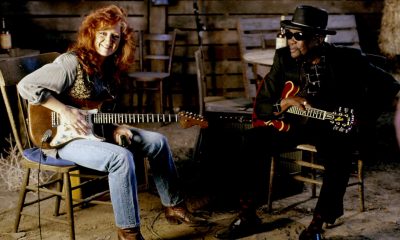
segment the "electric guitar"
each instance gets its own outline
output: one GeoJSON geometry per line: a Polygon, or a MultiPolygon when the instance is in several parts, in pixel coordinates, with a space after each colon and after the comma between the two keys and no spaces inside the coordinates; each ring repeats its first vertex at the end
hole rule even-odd
{"type": "Polygon", "coordinates": [[[34,105],[28,104],[28,131],[32,141],[36,146],[40,146],[45,149],[52,148],[58,148],[75,139],[88,139],[98,141],[104,141],[105,139],[96,135],[93,130],[93,124],[126,124],[149,123],[162,123],[179,122],[182,128],[188,128],[195,125],[199,125],[202,128],[208,128],[208,122],[203,117],[187,112],[180,112],[177,114],[141,114],[119,113],[101,113],[97,108],[87,109],[79,109],[86,114],[86,120],[91,127],[87,134],[79,134],[68,124],[64,122],[60,115],[41,105],[34,105]],[[48,129],[52,130],[50,141],[49,143],[42,141],[43,135],[48,129]]]}
{"type": "MultiPolygon", "coordinates": [[[[347,133],[351,130],[355,123],[355,119],[353,110],[348,108],[339,107],[337,111],[331,112],[326,111],[315,108],[310,107],[303,110],[295,106],[291,106],[285,113],[288,113],[305,117],[310,118],[321,120],[326,120],[330,122],[333,126],[333,130],[338,131],[343,133],[347,133]]],[[[281,131],[286,132],[290,130],[290,124],[280,119],[275,119],[267,121],[260,120],[255,118],[253,121],[253,127],[266,126],[272,126],[281,131]]],[[[281,95],[282,99],[286,98],[290,96],[295,96],[299,91],[299,87],[295,86],[293,82],[287,81],[285,85],[281,95]]]]}

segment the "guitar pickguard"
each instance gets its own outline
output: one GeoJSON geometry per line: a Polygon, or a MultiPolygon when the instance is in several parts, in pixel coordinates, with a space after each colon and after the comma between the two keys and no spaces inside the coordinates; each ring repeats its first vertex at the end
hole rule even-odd
{"type": "MultiPolygon", "coordinates": [[[[88,134],[80,134],[76,132],[74,128],[70,125],[64,122],[63,119],[52,119],[52,122],[56,122],[60,123],[56,126],[56,133],[52,139],[50,143],[51,148],[52,147],[58,147],[76,139],[85,139],[99,141],[104,141],[105,139],[94,134],[93,129],[93,123],[91,118],[91,114],[95,114],[99,111],[97,109],[93,109],[89,110],[79,110],[87,113],[87,115],[86,119],[90,126],[90,128],[87,133],[88,134]]],[[[57,118],[57,117],[56,113],[52,114],[52,118],[57,118]]]]}

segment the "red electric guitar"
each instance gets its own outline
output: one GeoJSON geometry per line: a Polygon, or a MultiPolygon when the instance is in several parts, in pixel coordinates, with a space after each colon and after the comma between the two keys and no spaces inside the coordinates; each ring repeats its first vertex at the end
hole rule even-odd
{"type": "MultiPolygon", "coordinates": [[[[315,119],[322,120],[328,120],[333,126],[333,130],[345,133],[348,133],[352,128],[355,122],[353,110],[348,108],[344,108],[340,107],[337,111],[329,112],[315,108],[310,107],[303,110],[297,107],[292,106],[284,113],[289,113],[315,119]]],[[[273,120],[265,121],[257,119],[253,119],[253,127],[266,126],[272,126],[281,131],[285,132],[290,130],[290,123],[288,123],[283,120],[273,120]]],[[[294,96],[300,91],[299,87],[295,85],[292,81],[287,81],[282,92],[282,99],[287,97],[294,96]]]]}

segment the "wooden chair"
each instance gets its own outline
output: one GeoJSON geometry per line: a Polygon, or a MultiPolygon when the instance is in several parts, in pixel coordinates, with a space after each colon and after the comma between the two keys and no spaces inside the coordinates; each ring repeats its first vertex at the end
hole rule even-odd
{"type": "Polygon", "coordinates": [[[248,63],[243,59],[243,55],[247,52],[255,49],[259,49],[270,48],[275,49],[275,42],[276,36],[280,28],[280,16],[271,16],[273,17],[253,18],[239,18],[237,21],[237,29],[239,42],[239,46],[240,52],[242,59],[242,64],[243,82],[245,90],[246,97],[255,97],[257,89],[257,81],[261,78],[268,72],[269,72],[269,68],[263,69],[257,68],[258,71],[254,71],[254,66],[248,63]]]}
{"type": "Polygon", "coordinates": [[[14,232],[18,232],[19,227],[22,215],[32,216],[38,218],[37,214],[31,214],[26,208],[34,204],[40,204],[40,202],[55,197],[54,217],[39,215],[41,219],[67,224],[69,227],[69,233],[70,239],[75,239],[74,214],[74,207],[86,205],[89,203],[112,205],[110,201],[98,201],[94,199],[103,196],[109,192],[108,188],[89,196],[82,198],[85,194],[79,191],[84,187],[86,187],[90,184],[97,184],[91,188],[94,189],[100,186],[99,184],[107,184],[107,175],[89,174],[84,174],[81,172],[82,168],[74,163],[67,160],[54,159],[47,156],[41,151],[41,145],[34,148],[28,133],[27,102],[20,97],[16,90],[16,86],[23,77],[39,68],[45,64],[53,61],[60,54],[56,53],[46,53],[24,57],[11,58],[6,60],[0,61],[0,87],[15,141],[19,151],[23,157],[21,164],[26,171],[23,179],[16,211],[16,217],[14,227],[14,232]],[[44,183],[32,183],[30,181],[32,170],[41,171],[49,171],[54,173],[55,177],[44,183]],[[67,216],[66,220],[59,217],[61,200],[65,201],[65,211],[67,216]],[[38,193],[38,199],[31,201],[26,201],[26,194],[31,191],[38,193]]]}
{"type": "Polygon", "coordinates": [[[345,15],[341,14],[339,15],[329,15],[328,20],[327,28],[336,31],[336,35],[328,35],[325,41],[338,45],[342,45],[356,48],[360,48],[358,31],[357,28],[356,20],[354,15],[345,15]]]}
{"type": "MultiPolygon", "coordinates": [[[[201,48],[195,51],[195,58],[198,90],[199,114],[206,117],[210,125],[210,128],[221,129],[221,123],[226,127],[230,127],[242,129],[246,128],[251,122],[252,106],[253,104],[251,99],[242,97],[234,98],[227,98],[223,96],[212,96],[207,94],[208,90],[207,85],[207,78],[205,66],[204,55],[201,48]]],[[[197,136],[194,152],[194,159],[199,159],[202,151],[203,138],[212,130],[203,131],[202,128],[197,136]]]]}
{"type": "MultiPolygon", "coordinates": [[[[324,166],[318,163],[315,155],[317,152],[315,146],[308,144],[299,144],[294,151],[299,151],[300,155],[300,158],[296,156],[297,157],[292,158],[288,157],[289,153],[283,153],[279,156],[275,156],[271,158],[270,174],[269,178],[268,201],[268,211],[272,213],[272,206],[274,190],[274,182],[276,175],[276,167],[277,161],[281,161],[283,160],[288,161],[296,165],[298,171],[290,174],[296,180],[302,182],[307,183],[312,185],[312,193],[311,197],[314,198],[317,196],[316,185],[322,186],[322,179],[318,177],[322,174],[324,170],[324,166]],[[310,171],[303,171],[303,168],[306,168],[310,171]]],[[[351,180],[348,186],[358,186],[359,200],[359,211],[362,212],[365,210],[364,197],[364,184],[363,161],[360,157],[358,153],[355,153],[354,156],[357,164],[357,168],[352,175],[357,179],[355,181],[351,180]]]]}
{"type": "Polygon", "coordinates": [[[133,91],[136,91],[138,99],[138,103],[137,103],[139,112],[142,112],[143,104],[143,96],[146,92],[147,104],[153,101],[149,97],[150,92],[158,92],[159,96],[159,111],[163,113],[166,109],[167,99],[168,101],[168,109],[171,113],[173,108],[172,105],[173,101],[171,91],[170,93],[171,77],[171,72],[175,48],[176,36],[176,30],[168,34],[160,34],[139,32],[139,64],[140,70],[137,72],[132,72],[128,74],[128,81],[132,81],[131,104],[133,104],[133,91]]]}
{"type": "Polygon", "coordinates": [[[227,116],[230,114],[236,114],[241,115],[243,114],[251,116],[252,111],[253,103],[252,99],[248,98],[239,97],[235,98],[227,98],[223,96],[211,96],[207,94],[207,79],[205,70],[205,66],[204,55],[201,49],[197,49],[195,53],[195,58],[197,74],[197,81],[199,101],[199,114],[202,115],[213,114],[211,113],[220,114],[222,118],[224,115],[227,116]]]}

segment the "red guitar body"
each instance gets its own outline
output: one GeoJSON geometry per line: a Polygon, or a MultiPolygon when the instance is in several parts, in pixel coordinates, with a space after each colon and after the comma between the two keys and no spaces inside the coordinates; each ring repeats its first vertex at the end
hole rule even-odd
{"type": "MultiPolygon", "coordinates": [[[[290,123],[287,123],[282,120],[273,120],[265,121],[261,120],[256,117],[255,113],[253,113],[253,119],[252,123],[253,127],[260,127],[271,126],[275,127],[278,131],[281,131],[286,132],[290,130],[290,123]]],[[[297,86],[291,81],[286,81],[281,96],[282,99],[294,96],[299,92],[300,88],[297,86]]]]}

